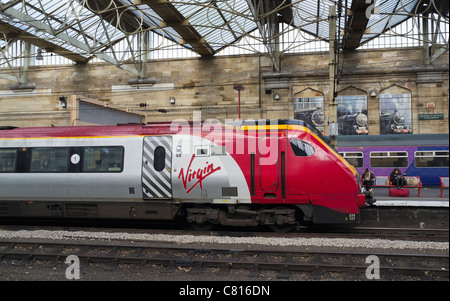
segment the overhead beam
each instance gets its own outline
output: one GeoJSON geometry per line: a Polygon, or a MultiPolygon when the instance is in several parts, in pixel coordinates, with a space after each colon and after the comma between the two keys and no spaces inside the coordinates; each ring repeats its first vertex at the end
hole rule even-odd
{"type": "Polygon", "coordinates": [[[125,34],[130,34],[139,32],[147,30],[148,28],[145,24],[145,22],[143,22],[129,11],[129,8],[118,1],[114,0],[87,0],[79,2],[87,9],[91,11],[97,15],[103,20],[111,24],[112,26],[117,27],[125,34]],[[112,6],[113,2],[115,6],[112,6]],[[114,9],[110,8],[114,7],[114,9]]]}
{"type": "Polygon", "coordinates": [[[449,1],[447,0],[422,0],[417,3],[417,4],[413,11],[423,15],[430,14],[438,14],[442,17],[448,19],[449,9],[449,1]]]}
{"type": "Polygon", "coordinates": [[[281,58],[279,36],[279,29],[280,21],[285,22],[289,24],[293,18],[292,10],[290,4],[290,0],[284,1],[287,6],[284,5],[282,9],[279,9],[281,4],[280,0],[275,1],[265,0],[246,0],[262,38],[265,46],[270,56],[274,66],[275,71],[281,71],[281,58]]]}
{"type": "Polygon", "coordinates": [[[422,27],[423,51],[424,65],[430,65],[449,49],[448,41],[447,39],[447,44],[440,45],[437,43],[437,39],[440,34],[440,23],[441,19],[440,15],[437,20],[429,17],[431,16],[427,14],[423,16],[422,27]],[[430,19],[433,27],[434,27],[434,31],[431,31],[429,27],[429,21],[430,19]]]}
{"type": "Polygon", "coordinates": [[[345,49],[354,50],[359,47],[362,38],[366,30],[367,25],[370,17],[371,12],[369,11],[369,7],[371,6],[373,1],[359,0],[353,0],[350,8],[351,12],[348,17],[348,20],[346,25],[347,31],[345,49]]]}
{"type": "Polygon", "coordinates": [[[37,37],[26,31],[21,30],[4,22],[0,20],[0,33],[3,33],[7,35],[24,41],[33,44],[38,47],[47,51],[52,52],[66,58],[71,60],[77,63],[86,63],[88,59],[76,53],[71,52],[55,44],[54,44],[47,40],[42,39],[38,39],[37,37]]]}
{"type": "MultiPolygon", "coordinates": [[[[32,25],[32,27],[47,33],[59,39],[72,46],[77,48],[86,53],[94,55],[98,58],[103,60],[116,66],[137,76],[141,76],[139,70],[128,65],[123,64],[118,60],[100,52],[92,53],[90,46],[74,38],[63,32],[56,32],[52,27],[47,24],[40,21],[30,16],[25,14],[18,10],[13,8],[7,8],[4,12],[17,19],[24,23],[32,25]]],[[[35,40],[37,38],[33,36],[35,40]]],[[[64,50],[67,52],[69,50],[64,50]]]]}
{"type": "Polygon", "coordinates": [[[281,15],[280,16],[281,21],[287,24],[292,24],[292,23],[294,19],[294,14],[292,8],[292,1],[290,0],[284,0],[282,1],[278,0],[278,5],[283,5],[283,7],[277,12],[281,15]]]}
{"type": "Polygon", "coordinates": [[[20,84],[20,79],[17,77],[13,76],[9,74],[3,73],[0,72],[0,78],[2,78],[10,81],[19,82],[20,84]]]}
{"type": "Polygon", "coordinates": [[[442,55],[448,51],[449,47],[448,38],[446,39],[446,43],[438,42],[438,38],[446,36],[441,31],[441,27],[447,27],[448,25],[449,1],[435,0],[434,1],[426,0],[419,2],[416,8],[417,12],[422,14],[421,30],[423,42],[423,56],[425,65],[430,65],[442,55]]]}
{"type": "Polygon", "coordinates": [[[153,11],[161,17],[162,21],[162,25],[167,25],[173,28],[180,36],[183,41],[187,41],[193,47],[196,52],[202,56],[211,56],[215,54],[214,50],[205,40],[202,36],[194,27],[190,25],[188,20],[173,6],[173,4],[166,0],[135,0],[134,3],[136,5],[145,4],[149,6],[153,11]]]}

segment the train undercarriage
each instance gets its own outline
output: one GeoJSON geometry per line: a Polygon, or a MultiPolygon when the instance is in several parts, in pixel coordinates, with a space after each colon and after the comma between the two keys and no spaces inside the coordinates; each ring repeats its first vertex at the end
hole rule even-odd
{"type": "Polygon", "coordinates": [[[305,222],[322,223],[359,223],[359,214],[345,214],[334,211],[328,208],[309,204],[291,204],[287,205],[267,204],[256,205],[252,204],[230,204],[226,205],[186,203],[178,203],[171,200],[164,200],[148,202],[138,202],[132,203],[128,202],[62,201],[46,201],[6,201],[0,202],[0,217],[17,218],[51,218],[87,219],[92,220],[99,219],[114,219],[131,221],[161,221],[186,220],[194,228],[200,230],[210,230],[214,225],[244,227],[251,227],[268,226],[276,232],[286,232],[305,222]]]}
{"type": "MultiPolygon", "coordinates": [[[[297,225],[305,219],[305,214],[298,206],[244,205],[220,205],[208,204],[176,203],[168,201],[138,202],[134,203],[124,202],[98,202],[32,201],[8,201],[0,203],[0,217],[51,218],[96,219],[145,220],[154,221],[184,219],[196,229],[207,230],[215,225],[245,227],[254,227],[267,225],[277,231],[288,231],[297,225]]],[[[306,211],[310,207],[305,205],[306,211]]]]}
{"type": "Polygon", "coordinates": [[[230,205],[226,206],[214,207],[203,206],[190,208],[186,208],[186,219],[195,228],[204,230],[216,224],[227,226],[254,227],[264,225],[269,225],[273,229],[277,231],[287,231],[299,224],[300,212],[296,207],[264,207],[256,208],[243,205],[238,206],[230,205]]]}

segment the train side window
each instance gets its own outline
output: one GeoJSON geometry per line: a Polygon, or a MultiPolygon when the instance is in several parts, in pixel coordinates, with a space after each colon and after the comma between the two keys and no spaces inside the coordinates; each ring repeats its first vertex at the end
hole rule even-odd
{"type": "Polygon", "coordinates": [[[395,151],[397,152],[374,152],[370,153],[370,163],[371,167],[407,167],[408,165],[408,156],[407,152],[395,151]]]}
{"type": "Polygon", "coordinates": [[[90,147],[84,148],[83,155],[83,172],[123,172],[123,153],[124,155],[123,147],[117,146],[112,147],[90,147]]]}
{"type": "Polygon", "coordinates": [[[165,169],[165,148],[161,146],[159,146],[155,148],[154,155],[154,169],[159,172],[165,169]]]}
{"type": "Polygon", "coordinates": [[[35,148],[31,150],[31,161],[30,172],[68,172],[68,162],[69,148],[35,148]]]}
{"type": "Polygon", "coordinates": [[[449,152],[447,151],[418,151],[416,152],[415,153],[415,166],[418,167],[449,167],[449,152]]]}
{"type": "Polygon", "coordinates": [[[0,149],[0,173],[13,172],[16,170],[17,150],[15,149],[0,149]]]}
{"type": "Polygon", "coordinates": [[[310,156],[314,154],[315,152],[314,148],[310,145],[309,144],[298,139],[297,139],[294,138],[290,139],[290,144],[293,151],[296,156],[302,156],[300,157],[310,156]]]}
{"type": "Polygon", "coordinates": [[[362,167],[364,166],[363,153],[361,152],[342,152],[344,153],[339,153],[342,157],[346,159],[349,163],[355,167],[362,167]]]}

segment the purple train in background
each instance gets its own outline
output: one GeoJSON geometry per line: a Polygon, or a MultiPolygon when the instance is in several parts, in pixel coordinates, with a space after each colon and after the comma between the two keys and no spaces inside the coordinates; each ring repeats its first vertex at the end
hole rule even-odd
{"type": "Polygon", "coordinates": [[[374,172],[375,176],[389,176],[392,170],[397,167],[408,176],[420,176],[423,186],[440,185],[439,177],[449,177],[449,134],[414,134],[412,135],[362,135],[338,136],[338,152],[351,164],[355,166],[360,175],[367,168],[374,172]]]}

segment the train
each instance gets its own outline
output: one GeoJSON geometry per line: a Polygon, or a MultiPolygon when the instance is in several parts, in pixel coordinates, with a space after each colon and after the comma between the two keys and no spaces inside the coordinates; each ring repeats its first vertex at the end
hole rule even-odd
{"type": "Polygon", "coordinates": [[[174,220],[183,219],[198,229],[209,229],[212,225],[237,226],[269,226],[276,231],[286,231],[304,222],[323,224],[352,224],[360,222],[360,209],[366,206],[365,195],[361,193],[360,178],[355,168],[325,142],[319,131],[298,120],[252,120],[226,123],[214,122],[186,122],[131,124],[111,126],[90,126],[23,128],[3,127],[0,131],[0,217],[131,219],[142,220],[174,220]]]}
{"type": "Polygon", "coordinates": [[[349,163],[353,165],[360,174],[367,168],[374,172],[375,176],[389,176],[393,169],[396,167],[407,176],[411,176],[420,177],[423,186],[429,186],[440,185],[439,177],[449,177],[449,134],[411,134],[407,135],[391,134],[386,135],[348,136],[338,136],[338,151],[349,163]]]}
{"type": "Polygon", "coordinates": [[[345,115],[338,117],[338,129],[340,135],[368,135],[368,122],[367,115],[362,113],[356,113],[352,114],[345,115]]]}
{"type": "Polygon", "coordinates": [[[383,112],[381,112],[380,117],[380,134],[384,135],[385,134],[412,134],[412,128],[405,123],[406,119],[404,114],[400,112],[395,112],[391,114],[383,112]]]}

